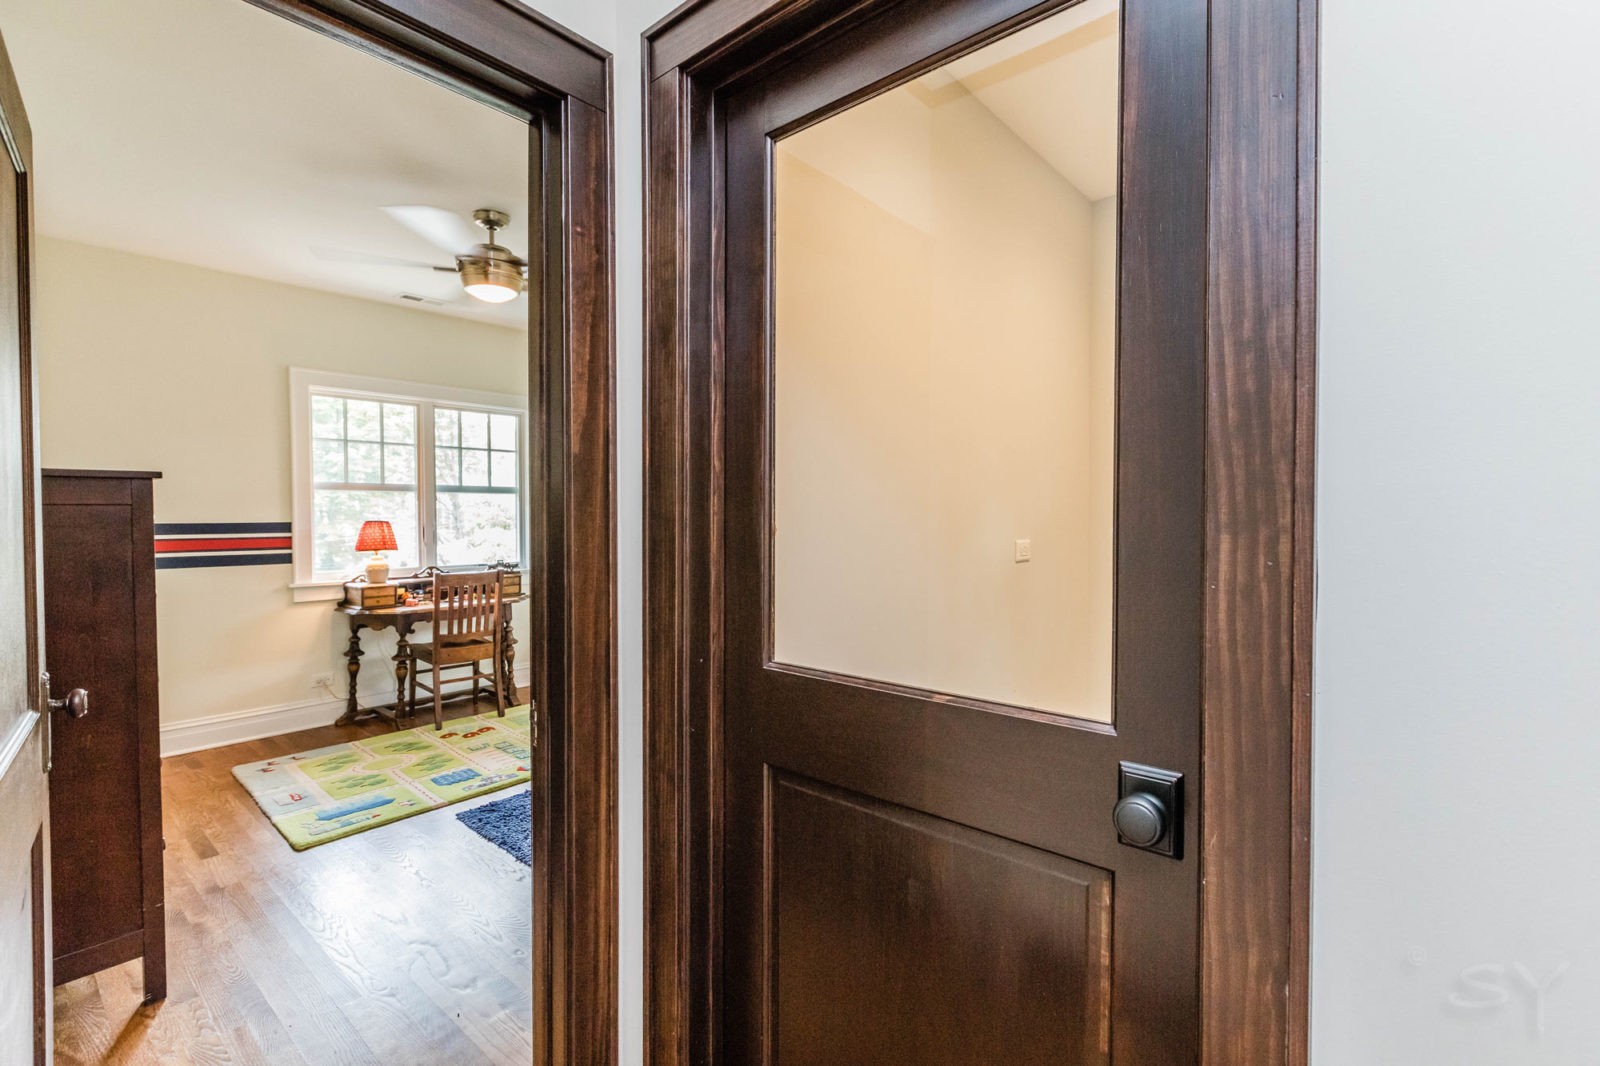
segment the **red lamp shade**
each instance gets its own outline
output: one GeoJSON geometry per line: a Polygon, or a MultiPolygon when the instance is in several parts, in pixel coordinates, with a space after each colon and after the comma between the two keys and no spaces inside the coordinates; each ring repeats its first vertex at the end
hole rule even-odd
{"type": "Polygon", "coordinates": [[[365,521],[362,526],[355,547],[356,551],[374,551],[397,550],[397,543],[390,521],[365,521]]]}

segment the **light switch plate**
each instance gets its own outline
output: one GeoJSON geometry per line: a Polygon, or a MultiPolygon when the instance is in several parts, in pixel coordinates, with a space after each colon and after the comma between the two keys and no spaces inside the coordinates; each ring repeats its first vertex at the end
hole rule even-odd
{"type": "Polygon", "coordinates": [[[1014,543],[1014,561],[1018,563],[1024,563],[1030,561],[1032,557],[1032,552],[1031,539],[1017,539],[1014,543]]]}

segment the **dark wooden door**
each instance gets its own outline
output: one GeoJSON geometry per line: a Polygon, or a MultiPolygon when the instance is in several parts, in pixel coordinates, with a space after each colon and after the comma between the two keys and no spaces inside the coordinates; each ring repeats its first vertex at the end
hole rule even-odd
{"type": "MultiPolygon", "coordinates": [[[[1199,897],[1198,827],[1202,604],[1205,119],[1205,4],[1186,0],[1129,0],[1116,18],[1122,101],[1113,118],[1121,163],[1115,180],[1114,458],[1108,452],[1108,561],[1106,721],[1004,695],[1014,680],[1004,668],[1005,622],[977,628],[922,665],[871,671],[851,646],[808,658],[834,627],[870,644],[884,635],[858,623],[887,597],[924,597],[899,629],[980,616],[987,595],[934,568],[858,599],[831,568],[862,559],[853,544],[828,541],[830,527],[854,528],[859,509],[900,503],[914,481],[973,480],[967,506],[901,528],[858,579],[872,587],[940,532],[985,524],[984,480],[961,454],[904,477],[851,461],[852,449],[880,447],[908,468],[968,428],[949,406],[912,448],[894,418],[938,371],[925,361],[870,395],[856,385],[880,353],[916,331],[968,330],[963,378],[974,399],[999,387],[983,365],[1006,356],[1011,315],[1066,298],[1020,256],[1003,251],[965,283],[926,305],[933,327],[902,314],[895,294],[863,310],[851,290],[919,269],[918,245],[889,256],[867,246],[874,184],[903,153],[840,182],[834,202],[860,218],[787,217],[776,191],[784,172],[814,175],[839,163],[838,139],[788,167],[782,144],[904,84],[924,106],[1002,107],[984,92],[995,78],[944,64],[1065,9],[971,0],[936,0],[893,7],[723,95],[716,108],[724,147],[726,437],[724,443],[723,942],[724,1062],[806,1064],[1186,1063],[1198,1061],[1199,897]],[[1171,770],[1187,800],[1155,852],[1121,843],[1113,821],[1123,763],[1171,770]],[[829,433],[798,434],[785,420],[786,389],[800,388],[783,346],[812,327],[832,329],[807,349],[823,360],[849,337],[824,320],[836,313],[869,337],[827,389],[805,377],[806,400],[832,420],[829,433]],[[834,589],[838,602],[822,604],[812,646],[785,636],[789,605],[816,597],[809,585],[834,589]],[[816,244],[831,264],[804,279],[814,292],[785,290],[786,242],[816,244]],[[794,512],[795,495],[838,500],[837,483],[859,477],[858,505],[823,514],[794,512]],[[799,528],[817,539],[796,579],[783,539],[799,528]],[[962,689],[948,668],[958,658],[999,680],[962,689]]],[[[885,225],[925,231],[927,212],[957,213],[956,228],[1024,194],[1020,186],[966,181],[969,208],[950,209],[936,189],[922,206],[889,204],[885,225]]],[[[1010,127],[941,155],[937,130],[927,151],[956,167],[1008,147],[1023,122],[1010,115],[1010,127]]],[[[996,588],[1043,564],[1018,537],[1016,570],[988,571],[996,588]]],[[[1044,58],[1009,57],[1010,71],[1072,50],[1055,44],[1044,58]]],[[[881,121],[857,141],[871,151],[881,121]]]]}
{"type": "Polygon", "coordinates": [[[34,405],[27,316],[31,146],[29,129],[8,57],[0,44],[0,1062],[21,1064],[46,1062],[48,1034],[48,896],[45,866],[47,839],[45,756],[47,723],[41,719],[40,646],[34,501],[38,475],[34,449],[34,405]]]}
{"type": "Polygon", "coordinates": [[[60,985],[142,955],[146,998],[151,1001],[165,995],[165,958],[152,483],[151,473],[45,470],[42,479],[42,560],[47,666],[56,691],[82,689],[91,694],[92,712],[80,718],[58,715],[53,723],[53,763],[50,778],[54,983],[60,985]]]}

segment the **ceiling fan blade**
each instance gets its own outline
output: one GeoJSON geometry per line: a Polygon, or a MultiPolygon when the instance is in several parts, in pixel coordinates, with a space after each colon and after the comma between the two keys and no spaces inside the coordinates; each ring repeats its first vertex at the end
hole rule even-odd
{"type": "Polygon", "coordinates": [[[453,266],[443,266],[421,261],[354,251],[313,246],[310,250],[318,260],[359,264],[427,269],[440,272],[457,273],[457,268],[453,266]]]}
{"type": "Polygon", "coordinates": [[[394,205],[381,208],[392,218],[419,236],[452,255],[461,254],[483,239],[481,232],[467,219],[458,214],[440,208],[424,205],[394,205]]]}

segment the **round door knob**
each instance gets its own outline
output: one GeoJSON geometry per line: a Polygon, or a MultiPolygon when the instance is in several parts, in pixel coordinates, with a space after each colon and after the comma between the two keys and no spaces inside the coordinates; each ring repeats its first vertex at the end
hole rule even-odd
{"type": "Polygon", "coordinates": [[[63,712],[72,718],[77,719],[85,717],[89,712],[89,693],[81,688],[74,688],[66,697],[57,699],[50,699],[49,704],[51,711],[63,712]]]}
{"type": "Polygon", "coordinates": [[[1148,847],[1159,842],[1167,831],[1167,809],[1160,799],[1149,793],[1135,792],[1120,799],[1114,807],[1113,819],[1116,830],[1124,841],[1137,847],[1148,847]]]}

